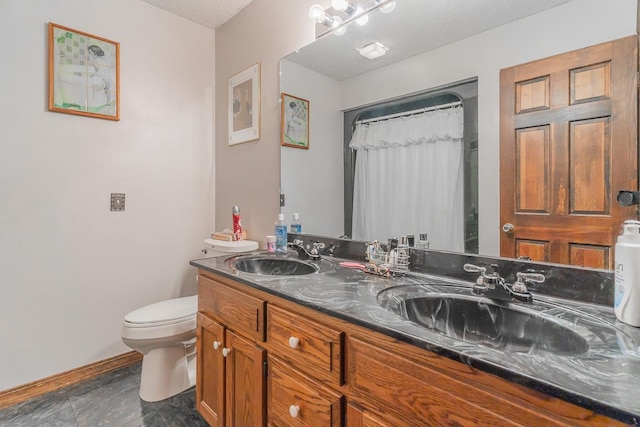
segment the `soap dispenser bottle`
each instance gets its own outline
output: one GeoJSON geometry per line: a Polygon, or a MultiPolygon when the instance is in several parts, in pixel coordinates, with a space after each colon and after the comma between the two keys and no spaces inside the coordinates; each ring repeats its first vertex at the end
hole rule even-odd
{"type": "Polygon", "coordinates": [[[276,238],[276,253],[287,253],[287,226],[284,220],[284,214],[280,213],[282,214],[278,214],[278,220],[274,226],[274,230],[276,238]]]}
{"type": "Polygon", "coordinates": [[[293,217],[291,224],[291,232],[294,233],[301,233],[302,231],[302,225],[299,218],[299,214],[294,212],[293,217]]]}
{"type": "Polygon", "coordinates": [[[622,322],[636,327],[640,327],[640,221],[630,220],[626,220],[623,225],[621,234],[618,237],[615,247],[615,280],[614,311],[617,318],[622,322]]]}

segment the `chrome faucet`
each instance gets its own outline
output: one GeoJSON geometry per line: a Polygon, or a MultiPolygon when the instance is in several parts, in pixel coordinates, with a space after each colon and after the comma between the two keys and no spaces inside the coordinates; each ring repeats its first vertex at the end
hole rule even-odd
{"type": "Polygon", "coordinates": [[[545,279],[544,275],[536,273],[516,273],[516,282],[512,285],[508,285],[498,272],[486,273],[487,269],[485,267],[481,267],[466,263],[463,267],[466,272],[476,272],[480,273],[480,277],[478,277],[472,291],[475,295],[481,295],[491,299],[503,301],[512,301],[513,299],[524,302],[531,302],[533,298],[531,294],[528,290],[525,282],[531,282],[542,283],[545,279]]]}
{"type": "Polygon", "coordinates": [[[309,251],[304,247],[304,242],[299,239],[294,239],[293,242],[290,242],[286,245],[296,251],[299,259],[304,259],[317,261],[321,259],[319,252],[320,249],[324,248],[324,243],[318,242],[313,242],[309,251]]]}

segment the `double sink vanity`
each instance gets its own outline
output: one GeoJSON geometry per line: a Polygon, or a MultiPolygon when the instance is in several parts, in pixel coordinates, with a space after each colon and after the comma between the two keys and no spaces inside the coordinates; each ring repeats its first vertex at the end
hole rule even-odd
{"type": "Polygon", "coordinates": [[[318,260],[300,260],[294,250],[288,256],[262,253],[191,261],[199,273],[197,409],[211,425],[361,426],[476,425],[623,425],[640,423],[640,330],[618,322],[612,312],[613,274],[608,271],[415,249],[410,250],[410,271],[402,276],[386,278],[363,272],[365,243],[290,233],[289,240],[302,239],[306,245],[320,241],[332,251],[318,260]],[[465,271],[465,264],[489,268],[512,284],[518,273],[544,275],[544,282],[527,282],[532,300],[525,302],[477,291],[480,273],[465,271]]]}

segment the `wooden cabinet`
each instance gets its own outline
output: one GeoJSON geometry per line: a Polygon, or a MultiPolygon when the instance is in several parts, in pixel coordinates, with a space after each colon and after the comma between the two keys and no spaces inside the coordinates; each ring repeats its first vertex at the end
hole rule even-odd
{"type": "Polygon", "coordinates": [[[293,366],[319,379],[326,381],[329,385],[340,386],[343,382],[342,372],[343,356],[343,343],[344,333],[294,312],[284,310],[272,304],[267,307],[267,332],[269,347],[273,353],[293,366]]]}
{"type": "Polygon", "coordinates": [[[197,336],[197,364],[196,409],[211,426],[219,427],[228,426],[264,426],[266,421],[266,351],[258,343],[264,335],[264,312],[265,302],[204,277],[199,277],[199,306],[197,336]]]}
{"type": "Polygon", "coordinates": [[[356,403],[349,403],[347,406],[346,427],[391,427],[389,426],[399,427],[396,423],[395,425],[383,420],[373,413],[365,409],[356,403]]]}
{"type": "Polygon", "coordinates": [[[197,409],[212,426],[285,426],[337,426],[358,427],[456,425],[624,425],[613,419],[482,371],[465,364],[328,315],[206,271],[201,270],[199,284],[197,409]]]}
{"type": "Polygon", "coordinates": [[[268,420],[270,426],[293,427],[341,427],[342,417],[342,395],[326,387],[299,371],[290,367],[284,362],[269,355],[268,394],[268,420]]]}
{"type": "Polygon", "coordinates": [[[212,426],[224,426],[224,421],[225,366],[223,354],[225,328],[199,312],[197,318],[197,364],[196,408],[205,420],[212,426]]]}
{"type": "Polygon", "coordinates": [[[227,330],[226,333],[227,345],[223,350],[226,355],[225,396],[226,426],[263,426],[266,420],[265,413],[266,409],[265,404],[266,391],[265,374],[266,351],[247,340],[227,330]]]}

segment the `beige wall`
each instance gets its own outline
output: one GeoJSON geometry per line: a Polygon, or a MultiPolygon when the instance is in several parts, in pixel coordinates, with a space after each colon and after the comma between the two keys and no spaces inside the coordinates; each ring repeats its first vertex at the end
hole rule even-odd
{"type": "Polygon", "coordinates": [[[273,226],[279,212],[280,160],[280,146],[279,59],[314,40],[315,27],[307,18],[309,6],[318,1],[308,0],[254,0],[246,8],[216,31],[215,44],[215,78],[216,84],[215,107],[215,141],[216,172],[215,221],[216,231],[231,227],[231,210],[233,205],[240,205],[243,225],[248,233],[248,238],[257,241],[264,247],[264,235],[273,234],[273,226]],[[227,105],[228,89],[228,79],[233,75],[257,63],[261,63],[261,136],[259,140],[232,146],[228,145],[227,105]]]}
{"type": "Polygon", "coordinates": [[[188,261],[202,256],[203,238],[212,227],[212,166],[214,59],[214,31],[140,1],[119,0],[65,0],[0,0],[0,32],[6,41],[2,49],[0,121],[0,391],[129,351],[120,338],[122,320],[128,312],[157,301],[197,293],[196,272],[188,261]],[[47,111],[48,21],[120,42],[121,121],[113,121],[47,111]],[[109,211],[111,193],[126,193],[125,212],[109,211]]]}

